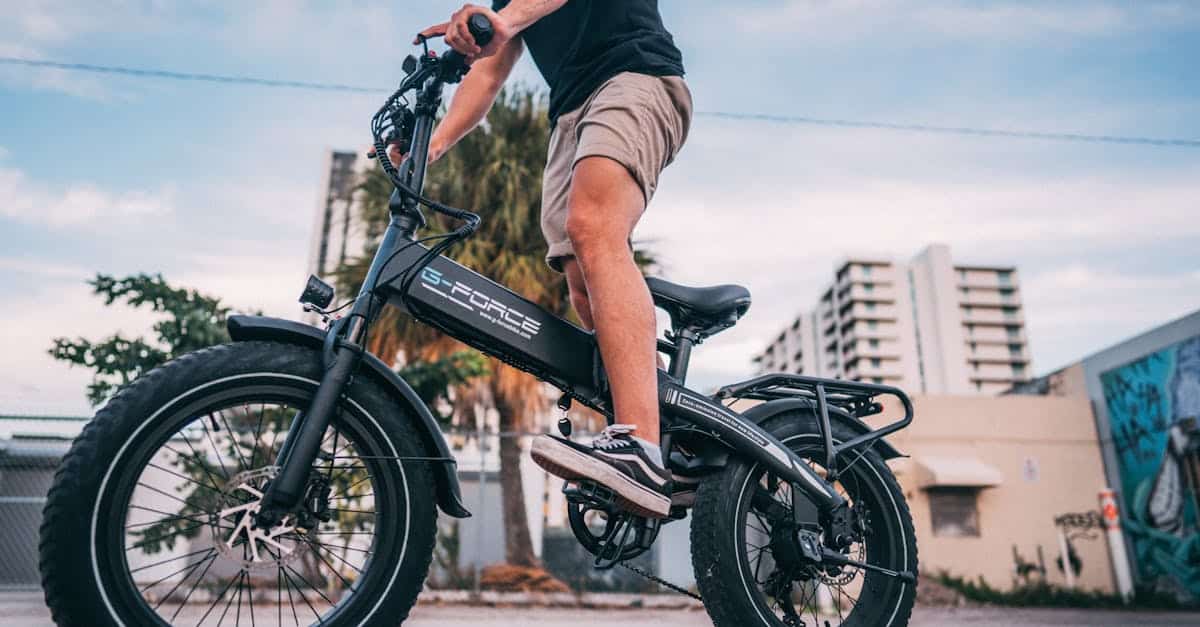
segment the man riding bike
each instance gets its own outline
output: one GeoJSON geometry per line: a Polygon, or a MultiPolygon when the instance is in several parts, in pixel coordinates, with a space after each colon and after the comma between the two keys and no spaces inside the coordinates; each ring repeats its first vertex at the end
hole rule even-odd
{"type": "MultiPolygon", "coordinates": [[[[466,4],[447,21],[420,32],[421,37],[444,35],[447,44],[474,62],[430,140],[429,160],[436,160],[483,120],[526,45],[550,87],[549,115],[552,131],[543,182],[541,226],[549,247],[547,263],[566,276],[572,304],[583,326],[595,332],[612,393],[616,421],[589,447],[545,434],[534,441],[532,458],[549,472],[567,480],[592,480],[614,491],[625,508],[644,516],[665,517],[670,510],[672,483],[660,452],[655,317],[651,296],[634,259],[629,242],[633,230],[652,197],[661,171],[673,160],[686,139],[692,111],[691,95],[684,81],[681,55],[662,23],[656,0],[495,0],[492,9],[466,4]],[[496,35],[486,46],[478,46],[468,30],[468,19],[479,12],[490,20],[496,35]]],[[[399,164],[401,155],[393,149],[392,161],[399,164]]]]}

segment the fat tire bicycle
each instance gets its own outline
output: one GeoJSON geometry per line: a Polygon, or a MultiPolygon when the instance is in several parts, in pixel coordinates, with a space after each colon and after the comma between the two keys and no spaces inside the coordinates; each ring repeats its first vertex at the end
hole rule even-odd
{"type": "MultiPolygon", "coordinates": [[[[363,348],[371,324],[385,304],[561,389],[560,407],[578,402],[614,420],[607,379],[593,335],[441,254],[476,230],[480,217],[422,196],[429,141],[444,86],[459,81],[470,67],[459,54],[426,51],[404,61],[405,78],[371,120],[376,157],[395,187],[389,204],[391,219],[359,293],[342,318],[327,318],[325,328],[265,317],[231,316],[227,323],[233,342],[191,353],[155,369],[120,390],[89,422],[60,464],[45,506],[39,548],[45,598],[58,625],[278,624],[367,625],[403,623],[425,581],[434,548],[438,512],[457,519],[471,516],[462,501],[454,459],[429,409],[402,378],[363,348]],[[417,237],[424,224],[423,207],[461,222],[448,233],[417,237]],[[397,167],[385,157],[390,143],[400,143],[408,155],[397,167]]],[[[569,526],[600,568],[610,568],[650,550],[662,526],[691,516],[692,559],[699,593],[714,623],[720,627],[826,625],[898,626],[907,624],[915,596],[917,553],[911,515],[886,460],[901,455],[883,438],[912,422],[912,404],[901,390],[889,386],[771,373],[702,394],[685,386],[692,348],[735,323],[751,305],[748,291],[735,284],[695,289],[648,277],[654,302],[670,315],[671,327],[657,347],[670,361],[659,375],[663,457],[677,478],[700,484],[693,502],[675,505],[667,519],[645,519],[619,509],[610,491],[589,482],[566,484],[569,526]],[[898,399],[904,417],[874,430],[862,418],[881,413],[886,395],[898,399]]],[[[312,276],[300,300],[311,310],[329,314],[334,289],[312,276]]],[[[492,26],[478,14],[469,23],[477,42],[490,40],[492,26]]]]}

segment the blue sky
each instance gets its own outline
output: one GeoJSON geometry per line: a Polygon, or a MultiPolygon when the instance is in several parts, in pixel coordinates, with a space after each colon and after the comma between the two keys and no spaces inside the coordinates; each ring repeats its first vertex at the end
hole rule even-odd
{"type": "MultiPolygon", "coordinates": [[[[952,136],[697,118],[685,150],[667,173],[639,232],[666,260],[665,276],[688,283],[739,281],[751,287],[756,304],[740,325],[708,342],[697,352],[695,382],[705,386],[750,372],[749,357],[798,312],[809,307],[838,257],[859,252],[905,259],[932,241],[946,242],[960,261],[1017,264],[1021,273],[1035,372],[1044,372],[1140,331],[1200,307],[1200,150],[952,136]]],[[[0,282],[9,301],[0,313],[0,412],[84,413],[87,373],[57,365],[44,354],[53,336],[145,331],[148,318],[103,308],[81,282],[92,273],[162,272],[171,280],[205,289],[239,307],[295,317],[324,149],[363,147],[377,96],[115,77],[0,66],[0,282]]],[[[958,126],[1200,139],[1200,2],[897,2],[885,0],[730,2],[661,0],[665,20],[683,51],[697,109],[958,126]]],[[[412,32],[444,17],[457,2],[101,2],[12,0],[0,29],[0,55],[384,87],[394,84],[412,32]]],[[[531,65],[523,61],[516,78],[541,85],[531,65]]]]}

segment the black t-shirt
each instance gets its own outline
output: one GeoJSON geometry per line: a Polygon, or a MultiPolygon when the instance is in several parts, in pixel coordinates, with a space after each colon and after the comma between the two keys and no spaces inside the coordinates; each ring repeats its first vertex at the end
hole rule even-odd
{"type": "MultiPolygon", "coordinates": [[[[662,22],[656,0],[568,0],[562,7],[526,28],[521,34],[539,70],[550,86],[549,118],[553,125],[558,116],[579,107],[603,82],[620,73],[628,71],[657,76],[682,76],[684,72],[681,54],[662,22]]],[[[493,0],[493,10],[501,10],[510,0],[493,0]]]]}

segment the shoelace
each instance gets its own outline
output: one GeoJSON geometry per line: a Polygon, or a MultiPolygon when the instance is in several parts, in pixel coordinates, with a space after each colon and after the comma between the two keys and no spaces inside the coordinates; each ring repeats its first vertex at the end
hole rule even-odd
{"type": "Polygon", "coordinates": [[[636,430],[636,426],[628,424],[614,424],[605,428],[592,443],[593,448],[607,450],[627,445],[631,442],[626,438],[636,430]]]}

